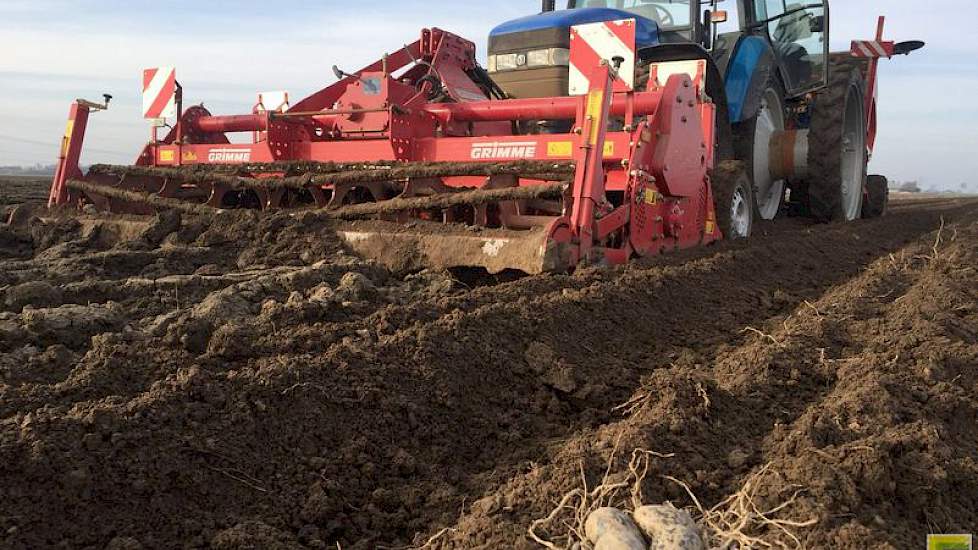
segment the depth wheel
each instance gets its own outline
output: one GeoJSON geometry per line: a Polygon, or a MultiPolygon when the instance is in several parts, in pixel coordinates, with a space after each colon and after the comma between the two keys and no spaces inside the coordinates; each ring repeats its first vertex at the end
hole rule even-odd
{"type": "Polygon", "coordinates": [[[883,216],[886,212],[888,206],[889,194],[888,180],[884,176],[878,175],[868,175],[866,185],[866,195],[862,209],[862,216],[865,218],[873,218],[883,216]]]}
{"type": "Polygon", "coordinates": [[[856,220],[861,214],[867,159],[864,79],[859,60],[846,56],[831,57],[828,86],[816,96],[811,112],[808,165],[809,171],[807,195],[809,211],[813,217],[822,222],[856,220]]]}
{"type": "Polygon", "coordinates": [[[740,161],[721,161],[711,174],[711,185],[714,198],[718,225],[725,239],[732,240],[749,238],[753,230],[756,209],[754,205],[753,188],[744,163],[740,161]]]}

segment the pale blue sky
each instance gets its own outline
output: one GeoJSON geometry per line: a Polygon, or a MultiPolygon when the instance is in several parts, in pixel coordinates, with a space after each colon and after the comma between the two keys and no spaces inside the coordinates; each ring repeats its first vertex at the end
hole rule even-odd
{"type": "MultiPolygon", "coordinates": [[[[498,23],[539,10],[538,0],[499,0],[490,2],[330,0],[315,2],[148,0],[0,0],[0,165],[54,162],[69,103],[78,96],[98,100],[104,91],[116,96],[111,110],[92,118],[84,162],[128,163],[136,156],[149,132],[140,115],[140,81],[142,67],[175,65],[188,102],[204,102],[215,113],[236,114],[249,111],[259,90],[286,89],[297,99],[334,81],[330,68],[333,64],[352,69],[416,39],[421,27],[438,26],[469,38],[483,49],[490,29],[498,23]]],[[[978,51],[967,3],[944,0],[833,0],[832,45],[845,48],[851,38],[872,38],[876,14],[888,15],[888,35],[894,39],[922,39],[929,42],[925,51],[883,63],[881,72],[879,141],[871,170],[896,179],[920,179],[925,186],[954,187],[965,180],[978,187],[978,51]]]]}

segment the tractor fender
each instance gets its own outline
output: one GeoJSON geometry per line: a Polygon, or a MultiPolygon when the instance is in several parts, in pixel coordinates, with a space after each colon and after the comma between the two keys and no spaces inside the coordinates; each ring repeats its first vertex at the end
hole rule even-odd
{"type": "Polygon", "coordinates": [[[731,123],[737,123],[754,117],[760,108],[761,97],[772,73],[778,74],[776,58],[768,42],[757,36],[747,36],[740,39],[727,66],[725,85],[731,123]]]}
{"type": "Polygon", "coordinates": [[[638,58],[643,62],[647,63],[703,59],[707,61],[706,92],[716,106],[717,116],[717,155],[719,160],[732,159],[734,155],[733,146],[733,134],[730,120],[728,116],[729,110],[728,102],[722,74],[710,53],[698,44],[688,43],[679,43],[675,44],[663,44],[638,50],[638,58]]]}

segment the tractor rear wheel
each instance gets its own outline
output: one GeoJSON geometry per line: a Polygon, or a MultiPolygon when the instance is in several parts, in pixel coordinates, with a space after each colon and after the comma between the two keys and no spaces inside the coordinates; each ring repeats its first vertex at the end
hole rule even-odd
{"type": "Polygon", "coordinates": [[[785,193],[785,179],[776,180],[771,176],[770,163],[770,143],[773,133],[785,130],[786,114],[783,88],[772,73],[764,87],[759,110],[755,116],[734,126],[734,138],[736,157],[745,161],[747,170],[752,179],[757,209],[755,213],[760,219],[773,220],[781,210],[785,193]]]}
{"type": "Polygon", "coordinates": [[[829,80],[827,87],[816,95],[811,110],[807,188],[808,210],[818,221],[850,221],[858,218],[861,212],[867,161],[865,104],[865,80],[859,59],[841,55],[830,57],[829,80]]]}
{"type": "Polygon", "coordinates": [[[732,240],[747,238],[751,236],[755,219],[756,208],[754,204],[753,187],[743,161],[720,161],[711,174],[711,185],[715,203],[718,226],[726,239],[732,240]]]}
{"type": "Polygon", "coordinates": [[[888,206],[889,195],[888,180],[884,176],[878,175],[868,175],[866,185],[866,195],[862,209],[862,216],[865,218],[872,218],[879,217],[885,214],[888,206]]]}

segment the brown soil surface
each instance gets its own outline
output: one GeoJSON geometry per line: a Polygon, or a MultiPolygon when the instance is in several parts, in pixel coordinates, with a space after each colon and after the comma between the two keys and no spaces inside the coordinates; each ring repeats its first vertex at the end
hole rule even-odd
{"type": "Polygon", "coordinates": [[[52,177],[18,176],[0,176],[0,208],[23,203],[34,203],[38,204],[47,202],[52,177]]]}
{"type": "MultiPolygon", "coordinates": [[[[541,548],[528,537],[530,523],[549,514],[563,494],[623,470],[635,448],[674,455],[654,461],[638,496],[646,503],[694,504],[684,489],[662,476],[683,480],[707,509],[740,489],[753,474],[766,470],[758,504],[770,508],[798,493],[790,515],[818,522],[795,530],[807,548],[921,548],[927,532],[970,532],[978,521],[978,199],[895,200],[889,217],[845,225],[815,225],[794,218],[767,225],[750,243],[724,244],[617,268],[521,278],[427,271],[403,277],[343,252],[329,222],[316,217],[226,212],[207,219],[162,216],[149,222],[64,215],[0,226],[0,548],[406,548],[453,548],[541,548]]],[[[569,530],[556,521],[537,533],[563,548],[569,530]]]]}

